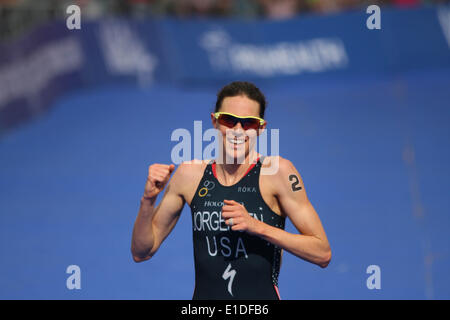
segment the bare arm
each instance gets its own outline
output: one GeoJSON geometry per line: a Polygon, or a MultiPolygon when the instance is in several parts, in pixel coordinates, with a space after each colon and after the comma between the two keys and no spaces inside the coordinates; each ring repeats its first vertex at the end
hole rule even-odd
{"type": "Polygon", "coordinates": [[[256,235],[295,255],[300,258],[325,268],[329,263],[331,259],[331,250],[324,230],[320,220],[314,208],[308,199],[304,187],[303,182],[300,175],[290,161],[280,158],[280,164],[278,173],[272,177],[273,186],[280,204],[281,210],[292,222],[300,234],[293,234],[278,228],[273,227],[250,216],[242,205],[234,202],[225,202],[228,206],[224,206],[222,215],[227,218],[233,217],[233,223],[236,221],[231,230],[243,230],[256,235]],[[244,209],[247,214],[241,214],[244,209]]]}
{"type": "Polygon", "coordinates": [[[184,200],[179,191],[179,185],[180,175],[175,172],[173,177],[167,186],[163,197],[158,206],[154,207],[158,195],[164,188],[169,179],[174,166],[161,165],[156,164],[149,167],[149,173],[143,197],[141,199],[141,205],[133,229],[131,248],[132,255],[135,262],[141,262],[150,259],[158,249],[164,240],[172,230],[177,222],[184,205],[184,200]]]}

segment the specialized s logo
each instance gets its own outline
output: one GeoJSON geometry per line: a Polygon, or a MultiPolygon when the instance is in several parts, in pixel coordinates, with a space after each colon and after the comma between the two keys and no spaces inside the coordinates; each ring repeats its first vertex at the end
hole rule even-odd
{"type": "Polygon", "coordinates": [[[215,185],[215,183],[211,181],[207,180],[205,180],[203,184],[203,187],[199,189],[198,193],[199,197],[205,197],[208,193],[208,191],[214,189],[215,185]]]}
{"type": "Polygon", "coordinates": [[[231,296],[233,296],[232,289],[232,285],[234,278],[236,274],[236,270],[231,270],[231,264],[229,264],[221,277],[225,280],[229,279],[228,288],[228,292],[229,292],[231,296]]]}

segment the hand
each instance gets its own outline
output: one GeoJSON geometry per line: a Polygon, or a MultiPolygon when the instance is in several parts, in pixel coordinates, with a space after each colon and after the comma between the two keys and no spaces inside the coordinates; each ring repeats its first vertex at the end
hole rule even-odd
{"type": "Polygon", "coordinates": [[[164,188],[168,181],[172,172],[174,171],[175,167],[173,164],[169,165],[159,164],[154,164],[149,166],[147,182],[146,183],[144,193],[144,198],[153,198],[157,196],[164,188]]]}
{"type": "Polygon", "coordinates": [[[230,218],[232,218],[232,224],[231,229],[234,231],[245,231],[251,234],[257,234],[260,226],[260,221],[250,216],[250,215],[244,206],[233,200],[224,200],[224,205],[222,208],[222,217],[224,218],[227,225],[230,225],[231,221],[230,218]]]}

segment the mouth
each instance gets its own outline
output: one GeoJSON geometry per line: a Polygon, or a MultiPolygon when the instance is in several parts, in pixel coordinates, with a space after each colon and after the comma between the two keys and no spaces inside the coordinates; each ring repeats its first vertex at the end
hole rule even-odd
{"type": "Polygon", "coordinates": [[[231,144],[235,145],[239,145],[243,144],[248,140],[245,138],[229,137],[227,137],[227,141],[231,144]]]}

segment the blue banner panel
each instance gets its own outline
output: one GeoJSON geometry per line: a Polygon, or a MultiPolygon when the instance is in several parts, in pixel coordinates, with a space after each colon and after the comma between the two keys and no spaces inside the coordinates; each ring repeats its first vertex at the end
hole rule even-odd
{"type": "Polygon", "coordinates": [[[40,27],[13,43],[1,44],[0,49],[0,132],[47,109],[54,98],[70,90],[85,86],[91,87],[113,81],[127,81],[146,88],[157,82],[183,83],[193,85],[203,85],[240,79],[264,81],[274,81],[282,79],[306,80],[319,77],[326,80],[329,76],[397,73],[415,69],[450,68],[450,9],[446,7],[406,10],[382,9],[380,29],[369,30],[366,24],[369,15],[362,11],[330,16],[317,16],[309,15],[283,21],[258,20],[254,21],[215,19],[198,19],[186,20],[176,19],[146,20],[106,19],[83,23],[81,30],[68,30],[64,21],[54,22],[40,27]]]}

